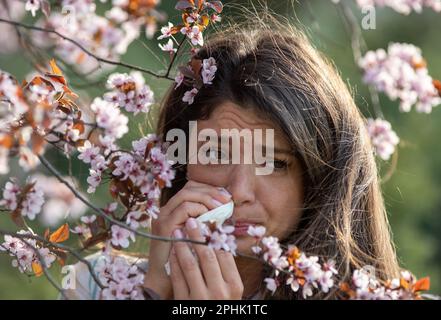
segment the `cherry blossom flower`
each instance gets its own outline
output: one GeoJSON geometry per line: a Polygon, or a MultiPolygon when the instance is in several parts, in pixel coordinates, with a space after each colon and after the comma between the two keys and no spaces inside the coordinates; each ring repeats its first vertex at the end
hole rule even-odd
{"type": "Polygon", "coordinates": [[[41,5],[41,1],[39,0],[27,0],[25,6],[25,10],[31,12],[32,16],[35,16],[36,12],[37,11],[39,10],[41,5]]]}
{"type": "Polygon", "coordinates": [[[22,216],[27,217],[31,220],[34,220],[37,214],[40,213],[42,206],[44,202],[44,194],[40,187],[33,182],[31,182],[35,184],[23,194],[24,187],[23,189],[14,181],[8,181],[5,186],[3,193],[3,198],[0,202],[0,205],[4,205],[7,209],[12,210],[19,209],[22,216]]]}
{"type": "Polygon", "coordinates": [[[266,231],[266,228],[263,226],[256,226],[250,225],[247,231],[250,236],[257,238],[262,238],[264,235],[266,231]]]}
{"type": "MultiPolygon", "coordinates": [[[[101,16],[96,13],[96,7],[94,1],[86,0],[62,0],[60,6],[63,8],[69,8],[70,12],[67,16],[57,12],[52,12],[48,18],[37,21],[37,26],[56,30],[62,34],[76,41],[92,53],[97,56],[118,61],[121,55],[125,53],[128,47],[140,34],[140,22],[124,21],[119,24],[105,17],[101,16]]],[[[78,71],[85,74],[90,74],[105,71],[115,67],[107,64],[100,65],[97,60],[80,49],[76,45],[51,34],[36,32],[32,38],[35,45],[44,48],[54,46],[54,50],[57,55],[67,63],[70,64],[78,71]]],[[[113,17],[110,13],[109,17],[113,17]]]]}
{"type": "Polygon", "coordinates": [[[149,216],[147,213],[136,210],[138,211],[133,211],[129,212],[126,219],[126,223],[133,229],[138,229],[139,227],[143,227],[145,228],[149,226],[149,216]]]}
{"type": "Polygon", "coordinates": [[[204,44],[202,32],[198,26],[194,26],[192,27],[185,27],[181,28],[181,33],[186,35],[191,41],[192,45],[197,46],[195,45],[203,46],[204,44]]]}
{"type": "Polygon", "coordinates": [[[264,281],[266,284],[266,288],[272,292],[273,294],[277,289],[278,285],[276,280],[272,278],[265,278],[264,281]]]}
{"type": "Polygon", "coordinates": [[[94,269],[100,280],[106,288],[103,289],[101,293],[103,299],[108,300],[125,300],[129,299],[134,300],[140,300],[144,299],[142,291],[142,285],[144,281],[144,273],[135,265],[131,264],[124,257],[111,255],[110,254],[104,253],[98,261],[94,269]]]}
{"type": "Polygon", "coordinates": [[[428,278],[417,280],[410,272],[403,270],[399,278],[392,279],[383,283],[376,278],[374,273],[372,274],[365,269],[358,269],[353,272],[352,278],[349,283],[344,282],[340,286],[342,291],[347,297],[347,299],[356,300],[415,300],[422,299],[421,295],[421,291],[425,291],[429,289],[430,283],[428,278]]]}
{"type": "Polygon", "coordinates": [[[14,210],[17,208],[18,202],[18,197],[21,191],[20,187],[16,183],[8,181],[5,185],[3,193],[3,198],[0,202],[0,205],[2,205],[6,207],[6,208],[10,210],[14,210]]]}
{"type": "Polygon", "coordinates": [[[175,78],[175,81],[176,85],[174,89],[178,88],[182,83],[184,79],[184,75],[180,72],[178,72],[175,78]]]}
{"type": "Polygon", "coordinates": [[[235,236],[231,234],[234,232],[234,226],[228,225],[216,225],[215,231],[210,229],[207,224],[197,222],[201,226],[202,235],[205,237],[209,247],[215,250],[223,250],[229,252],[236,256],[236,251],[237,247],[236,240],[235,236]]]}
{"type": "Polygon", "coordinates": [[[98,156],[100,152],[100,148],[99,147],[95,147],[89,140],[86,140],[83,146],[77,148],[77,150],[81,153],[78,155],[78,159],[83,161],[85,163],[89,163],[93,160],[98,156]]]}
{"type": "Polygon", "coordinates": [[[135,241],[135,236],[133,232],[117,225],[112,225],[111,230],[112,234],[112,238],[111,243],[115,246],[119,246],[123,248],[128,248],[130,243],[129,242],[129,237],[134,243],[135,241]]]}
{"type": "Polygon", "coordinates": [[[363,79],[366,83],[374,85],[377,90],[386,94],[393,100],[400,99],[400,110],[404,112],[409,112],[413,104],[418,112],[430,113],[433,107],[441,104],[441,98],[435,85],[433,80],[428,73],[425,61],[421,55],[421,50],[413,45],[409,44],[391,43],[388,47],[387,53],[384,49],[367,52],[365,56],[360,59],[359,66],[365,71],[363,79]]]}
{"type": "Polygon", "coordinates": [[[119,74],[119,73],[110,75],[107,82],[107,87],[114,90],[113,91],[105,94],[104,99],[109,102],[113,102],[120,107],[124,108],[128,112],[133,112],[135,116],[140,112],[146,113],[149,112],[150,108],[154,101],[154,94],[148,85],[145,84],[144,78],[140,72],[134,71],[129,74],[119,74]]]}
{"type": "Polygon", "coordinates": [[[161,28],[161,33],[163,34],[156,39],[161,40],[163,40],[162,39],[171,37],[172,35],[172,28],[174,27],[173,23],[169,22],[168,21],[168,26],[165,26],[161,28]]]}
{"type": "Polygon", "coordinates": [[[91,106],[91,110],[95,113],[96,117],[96,122],[98,126],[103,129],[105,134],[114,138],[118,139],[125,135],[128,131],[128,117],[121,113],[119,108],[114,104],[104,100],[100,98],[95,98],[91,106]]]}
{"type": "Polygon", "coordinates": [[[204,84],[212,84],[212,80],[214,79],[217,68],[215,59],[212,57],[203,60],[202,72],[201,72],[204,84]]]}
{"type": "Polygon", "coordinates": [[[89,216],[84,216],[80,218],[81,221],[86,224],[92,224],[96,219],[96,215],[93,215],[89,216]]]}
{"type": "Polygon", "coordinates": [[[30,220],[34,220],[36,215],[41,211],[43,205],[45,200],[43,191],[41,190],[39,186],[35,185],[31,191],[26,194],[26,198],[22,201],[21,207],[22,205],[21,212],[22,216],[27,216],[30,220]]]}
{"type": "Polygon", "coordinates": [[[102,179],[101,174],[101,173],[102,172],[91,169],[89,171],[89,176],[87,179],[89,186],[87,190],[88,193],[93,193],[96,191],[96,187],[98,187],[101,182],[102,179]]]}
{"type": "Polygon", "coordinates": [[[178,49],[174,48],[174,44],[172,40],[170,38],[167,43],[163,45],[161,44],[159,44],[159,46],[161,49],[163,51],[171,53],[171,54],[176,52],[177,50],[178,49]]]}
{"type": "Polygon", "coordinates": [[[384,160],[388,160],[393,153],[394,153],[395,147],[399,142],[399,139],[395,132],[392,130],[391,125],[388,121],[380,119],[368,119],[367,126],[367,130],[371,139],[374,148],[376,153],[384,160]]]}
{"type": "Polygon", "coordinates": [[[189,105],[193,103],[194,101],[194,99],[198,92],[198,89],[194,88],[190,90],[185,92],[183,97],[182,100],[183,102],[187,102],[189,105]]]}
{"type": "MultiPolygon", "coordinates": [[[[45,267],[49,268],[56,259],[56,256],[47,248],[38,246],[36,240],[31,238],[26,238],[24,242],[21,238],[14,237],[9,235],[4,235],[4,242],[0,246],[0,251],[4,251],[8,252],[10,256],[14,257],[12,262],[12,266],[17,267],[21,273],[28,272],[33,272],[32,264],[35,263],[40,265],[44,262],[45,267]]],[[[17,234],[22,236],[29,235],[34,235],[30,232],[25,230],[20,230],[17,234]]]]}

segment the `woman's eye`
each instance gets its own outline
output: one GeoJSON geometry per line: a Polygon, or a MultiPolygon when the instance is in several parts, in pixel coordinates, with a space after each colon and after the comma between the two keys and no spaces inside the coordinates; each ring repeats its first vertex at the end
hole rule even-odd
{"type": "Polygon", "coordinates": [[[274,168],[277,169],[286,169],[288,167],[288,163],[286,161],[280,160],[274,160],[274,168]]]}
{"type": "Polygon", "coordinates": [[[283,171],[281,170],[286,170],[288,167],[288,162],[283,160],[273,160],[271,165],[271,162],[268,163],[267,161],[264,165],[265,166],[271,166],[276,170],[283,171]]]}

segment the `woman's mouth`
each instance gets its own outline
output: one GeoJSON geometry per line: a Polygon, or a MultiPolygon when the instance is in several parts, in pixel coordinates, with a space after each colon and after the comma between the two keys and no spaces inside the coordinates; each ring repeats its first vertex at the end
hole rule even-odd
{"type": "Polygon", "coordinates": [[[244,222],[239,222],[239,221],[234,224],[234,229],[235,227],[233,234],[235,237],[239,237],[248,235],[248,230],[250,226],[255,226],[255,224],[254,223],[244,222]]]}

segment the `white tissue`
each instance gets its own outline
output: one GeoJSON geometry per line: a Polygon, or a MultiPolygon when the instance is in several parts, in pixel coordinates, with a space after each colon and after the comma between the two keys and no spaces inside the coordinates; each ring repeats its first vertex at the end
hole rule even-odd
{"type": "Polygon", "coordinates": [[[229,203],[222,205],[203,214],[196,218],[199,222],[216,222],[217,225],[222,225],[224,222],[226,220],[232,216],[234,208],[234,203],[235,202],[231,201],[229,203]]]}

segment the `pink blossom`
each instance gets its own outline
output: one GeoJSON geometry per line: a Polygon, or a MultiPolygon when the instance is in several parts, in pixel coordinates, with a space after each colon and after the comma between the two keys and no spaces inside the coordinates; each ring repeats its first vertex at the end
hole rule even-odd
{"type": "Polygon", "coordinates": [[[41,1],[39,0],[27,0],[25,6],[25,10],[27,11],[31,11],[32,16],[35,16],[36,12],[37,11],[39,10],[41,5],[41,1]]]}
{"type": "Polygon", "coordinates": [[[384,49],[379,49],[375,51],[370,51],[359,61],[359,65],[364,71],[364,81],[369,84],[374,85],[377,90],[386,94],[391,100],[399,99],[400,103],[400,110],[404,112],[410,111],[411,107],[415,104],[417,112],[430,113],[433,107],[441,104],[441,98],[425,66],[425,62],[421,54],[421,50],[413,45],[409,44],[391,43],[388,47],[387,53],[384,49]]]}
{"type": "Polygon", "coordinates": [[[161,33],[163,34],[156,39],[161,40],[167,38],[173,35],[172,34],[173,23],[169,22],[168,21],[168,26],[165,26],[161,28],[161,33]]]}
{"type": "Polygon", "coordinates": [[[83,161],[85,163],[89,163],[100,153],[100,149],[99,147],[95,147],[89,140],[86,140],[83,146],[77,148],[77,149],[80,153],[78,157],[78,159],[83,161]]]}
{"type": "Polygon", "coordinates": [[[80,218],[81,221],[86,224],[92,224],[96,219],[96,215],[93,215],[89,216],[84,216],[80,218]]]}
{"type": "Polygon", "coordinates": [[[104,99],[109,102],[113,102],[120,107],[125,108],[126,112],[131,112],[135,115],[141,112],[145,113],[149,112],[151,106],[154,102],[154,93],[146,83],[141,73],[133,70],[130,74],[120,74],[118,73],[110,75],[107,82],[107,88],[114,90],[104,95],[104,99]]]}
{"type": "Polygon", "coordinates": [[[272,278],[265,278],[264,281],[266,284],[266,288],[272,292],[274,295],[274,293],[277,289],[278,285],[276,280],[272,278]]]}
{"type": "Polygon", "coordinates": [[[203,83],[206,84],[212,84],[212,80],[214,79],[217,68],[215,59],[212,57],[203,60],[202,70],[201,75],[202,73],[203,83]]]}
{"type": "Polygon", "coordinates": [[[257,238],[262,238],[264,235],[266,231],[266,228],[263,226],[256,226],[250,225],[247,231],[250,236],[257,238]]]}
{"type": "Polygon", "coordinates": [[[118,246],[122,246],[120,247],[125,248],[129,247],[129,237],[134,243],[135,241],[135,236],[133,232],[117,225],[112,225],[111,229],[112,235],[112,239],[111,241],[113,245],[118,246]]]}
{"type": "Polygon", "coordinates": [[[106,288],[102,290],[102,297],[106,300],[125,300],[129,299],[136,300],[140,300],[144,299],[142,292],[142,285],[144,281],[144,273],[135,265],[129,263],[128,260],[121,256],[115,256],[105,253],[98,261],[94,269],[100,280],[106,288]]]}
{"type": "Polygon", "coordinates": [[[176,85],[174,89],[178,88],[182,83],[184,79],[184,75],[180,72],[178,72],[175,78],[175,81],[176,85]]]}
{"type": "Polygon", "coordinates": [[[374,148],[376,153],[384,160],[388,160],[393,153],[394,153],[395,147],[399,142],[399,139],[395,132],[392,129],[390,123],[384,120],[380,119],[368,119],[367,126],[367,130],[371,139],[374,148]]]}
{"type": "Polygon", "coordinates": [[[172,40],[170,38],[167,43],[163,45],[164,44],[158,44],[162,51],[168,52],[170,53],[174,53],[178,50],[175,48],[174,49],[174,44],[172,40]]]}
{"type": "Polygon", "coordinates": [[[193,103],[194,101],[195,96],[197,95],[198,91],[196,88],[192,88],[194,89],[185,92],[183,97],[182,100],[183,102],[187,102],[189,105],[193,103]]]}

